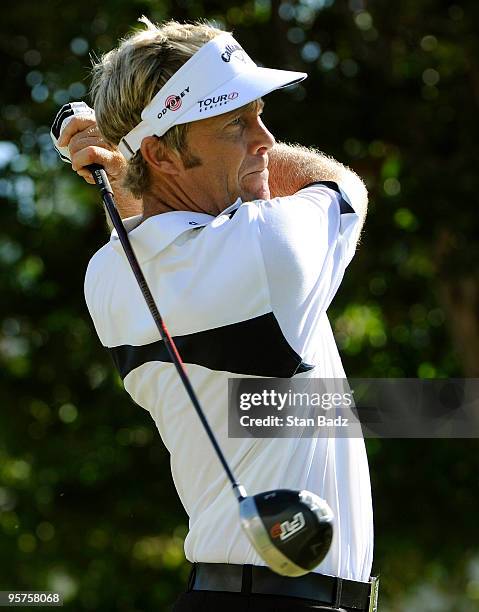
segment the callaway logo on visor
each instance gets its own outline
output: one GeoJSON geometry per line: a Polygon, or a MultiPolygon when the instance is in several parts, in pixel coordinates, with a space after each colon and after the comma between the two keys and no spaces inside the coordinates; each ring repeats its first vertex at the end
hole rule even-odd
{"type": "Polygon", "coordinates": [[[226,45],[225,50],[222,54],[221,57],[224,62],[230,62],[234,53],[234,57],[244,62],[246,61],[244,54],[245,53],[243,49],[240,45],[236,44],[237,45],[226,45]]]}

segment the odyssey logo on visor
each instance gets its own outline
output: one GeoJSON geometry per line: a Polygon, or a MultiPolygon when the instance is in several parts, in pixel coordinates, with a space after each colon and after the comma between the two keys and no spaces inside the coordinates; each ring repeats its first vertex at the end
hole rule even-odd
{"type": "Polygon", "coordinates": [[[166,114],[168,110],[173,111],[177,111],[182,105],[182,99],[189,91],[190,89],[188,85],[179,95],[170,95],[166,98],[165,103],[165,107],[159,112],[157,116],[159,119],[166,114]]]}
{"type": "Polygon", "coordinates": [[[229,44],[231,45],[226,45],[225,50],[222,54],[221,57],[224,62],[230,62],[233,55],[235,56],[235,58],[243,62],[246,62],[245,54],[244,50],[241,46],[237,44],[233,45],[229,44]]]}
{"type": "Polygon", "coordinates": [[[223,94],[216,96],[209,97],[198,101],[199,108],[199,112],[205,112],[218,106],[221,106],[229,102],[238,98],[239,93],[235,91],[227,94],[223,94]]]}

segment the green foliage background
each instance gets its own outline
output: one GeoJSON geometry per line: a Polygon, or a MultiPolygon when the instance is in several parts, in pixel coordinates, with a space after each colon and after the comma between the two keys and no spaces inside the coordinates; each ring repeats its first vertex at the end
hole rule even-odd
{"type": "MultiPolygon", "coordinates": [[[[477,116],[479,103],[479,3],[438,0],[402,0],[393,3],[376,0],[227,1],[91,0],[85,3],[4,1],[0,29],[1,67],[0,156],[0,589],[59,589],[65,594],[65,610],[165,611],[182,588],[188,571],[181,546],[188,522],[172,484],[168,457],[149,415],[128,399],[97,339],[82,296],[83,274],[90,256],[108,239],[96,192],[56,158],[49,139],[49,125],[61,103],[87,97],[89,52],[102,53],[113,47],[143,13],[155,20],[209,18],[232,30],[254,58],[266,65],[307,71],[311,77],[298,88],[268,96],[264,119],[278,139],[314,146],[354,168],[366,180],[370,193],[370,209],[363,241],[329,312],[349,377],[479,377],[478,186],[477,116]]],[[[385,612],[471,612],[479,609],[478,476],[479,446],[476,440],[368,440],[375,508],[376,548],[374,570],[382,574],[381,609],[385,612]]]]}

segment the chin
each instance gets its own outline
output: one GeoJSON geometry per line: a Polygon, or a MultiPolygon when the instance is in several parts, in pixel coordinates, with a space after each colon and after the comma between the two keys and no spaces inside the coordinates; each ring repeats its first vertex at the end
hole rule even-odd
{"type": "Polygon", "coordinates": [[[266,200],[270,198],[270,192],[269,185],[267,179],[261,177],[261,180],[257,180],[253,181],[249,184],[244,186],[241,193],[241,197],[244,201],[248,201],[260,199],[266,200]],[[257,183],[256,185],[253,183],[257,183]]]}
{"type": "Polygon", "coordinates": [[[266,200],[270,199],[270,190],[268,185],[265,186],[265,187],[261,189],[259,193],[256,197],[256,199],[261,199],[266,200]]]}

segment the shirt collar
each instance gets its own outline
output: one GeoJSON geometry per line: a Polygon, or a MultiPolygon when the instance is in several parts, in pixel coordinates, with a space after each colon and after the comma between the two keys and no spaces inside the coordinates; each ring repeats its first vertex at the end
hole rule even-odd
{"type": "Polygon", "coordinates": [[[226,214],[230,214],[232,211],[237,209],[243,203],[241,198],[238,198],[236,201],[220,213],[218,216],[221,216],[226,214]]]}
{"type": "MultiPolygon", "coordinates": [[[[197,228],[204,227],[220,217],[229,214],[240,206],[243,201],[239,197],[234,204],[229,206],[216,217],[208,214],[188,211],[174,211],[160,214],[150,217],[143,221],[141,215],[124,219],[123,223],[127,231],[131,243],[139,262],[143,262],[153,257],[168,246],[183,233],[197,228]]],[[[116,230],[112,230],[110,241],[111,246],[118,252],[123,252],[116,230]]]]}

